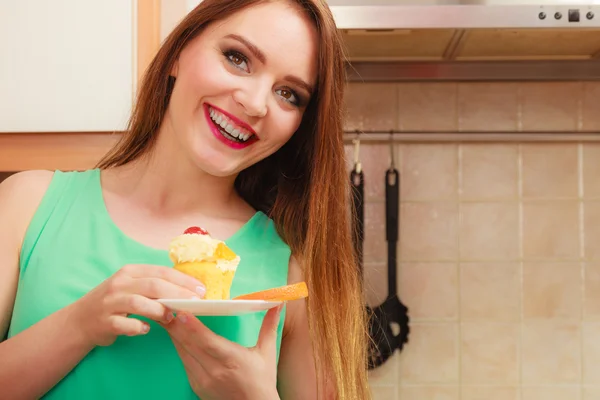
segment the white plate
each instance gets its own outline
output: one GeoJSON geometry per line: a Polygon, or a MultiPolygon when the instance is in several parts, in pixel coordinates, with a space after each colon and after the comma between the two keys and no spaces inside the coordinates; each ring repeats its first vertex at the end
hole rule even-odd
{"type": "Polygon", "coordinates": [[[196,300],[176,299],[158,299],[157,301],[175,311],[185,311],[197,316],[229,316],[247,314],[267,310],[275,307],[282,303],[281,301],[245,300],[204,300],[200,299],[196,300]]]}

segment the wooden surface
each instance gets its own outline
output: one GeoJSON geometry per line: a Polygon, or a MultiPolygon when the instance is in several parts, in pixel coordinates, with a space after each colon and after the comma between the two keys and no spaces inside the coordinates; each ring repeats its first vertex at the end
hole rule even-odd
{"type": "Polygon", "coordinates": [[[93,168],[99,160],[116,142],[121,135],[107,132],[97,133],[81,132],[83,133],[24,133],[0,134],[0,171],[18,171],[34,169],[46,169],[77,170],[93,168]]]}
{"type": "Polygon", "coordinates": [[[160,20],[161,0],[142,0],[137,2],[137,77],[139,82],[149,64],[155,55],[160,45],[160,20]]]}
{"type": "MultiPolygon", "coordinates": [[[[99,160],[116,142],[120,138],[120,133],[106,132],[42,132],[20,133],[0,133],[0,172],[10,172],[34,169],[43,169],[80,170],[94,167],[99,160]]],[[[137,67],[136,76],[139,81],[160,45],[160,12],[161,0],[143,0],[137,2],[137,67]]]]}

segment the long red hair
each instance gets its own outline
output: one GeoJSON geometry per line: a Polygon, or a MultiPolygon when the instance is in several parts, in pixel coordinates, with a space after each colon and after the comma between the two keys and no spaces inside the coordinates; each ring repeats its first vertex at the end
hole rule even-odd
{"type": "MultiPolygon", "coordinates": [[[[256,209],[264,212],[272,218],[280,234],[301,263],[310,294],[307,301],[308,316],[318,376],[327,377],[339,399],[357,400],[370,398],[367,379],[366,347],[368,339],[362,292],[352,245],[349,212],[349,187],[344,154],[342,122],[345,70],[342,42],[328,6],[323,0],[290,0],[311,17],[319,36],[318,70],[317,87],[298,130],[286,144],[277,152],[240,173],[235,182],[239,194],[256,209]]],[[[127,130],[121,140],[100,162],[98,167],[103,169],[124,165],[146,154],[152,149],[168,105],[170,90],[169,74],[175,61],[186,44],[200,33],[207,24],[226,18],[232,14],[265,0],[204,0],[180,22],[164,42],[145,74],[127,130]]]]}

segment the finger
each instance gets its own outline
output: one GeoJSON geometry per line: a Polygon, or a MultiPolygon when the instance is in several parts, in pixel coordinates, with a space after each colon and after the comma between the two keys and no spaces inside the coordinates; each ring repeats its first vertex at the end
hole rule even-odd
{"type": "Polygon", "coordinates": [[[115,298],[114,304],[111,304],[116,313],[133,314],[139,315],[166,324],[170,323],[173,319],[173,313],[166,307],[160,303],[138,294],[126,294],[115,298]]]}
{"type": "Polygon", "coordinates": [[[134,278],[159,278],[163,280],[168,281],[175,285],[183,287],[194,293],[197,293],[199,287],[204,288],[204,284],[191,276],[169,267],[143,264],[131,264],[124,266],[121,270],[122,272],[134,278]]]}
{"type": "Polygon", "coordinates": [[[188,352],[192,354],[206,367],[210,368],[209,362],[220,361],[218,362],[228,361],[234,358],[239,345],[228,340],[221,336],[216,334],[209,329],[200,321],[196,317],[186,313],[179,313],[170,325],[166,327],[170,335],[182,345],[188,352]],[[214,360],[207,359],[206,356],[207,356],[214,360]]]}
{"type": "Polygon", "coordinates": [[[110,317],[110,322],[113,332],[118,335],[130,336],[134,336],[143,335],[149,332],[150,328],[149,324],[145,322],[138,319],[121,316],[114,315],[110,317]]]}
{"type": "Polygon", "coordinates": [[[130,283],[130,290],[134,293],[153,299],[165,298],[184,299],[203,297],[205,289],[199,286],[192,291],[187,288],[159,278],[155,278],[146,278],[132,279],[130,283]]]}
{"type": "Polygon", "coordinates": [[[263,320],[260,331],[256,347],[265,355],[272,355],[274,358],[276,354],[276,344],[278,333],[278,329],[280,320],[281,310],[283,307],[283,303],[277,307],[268,310],[263,320]]]}

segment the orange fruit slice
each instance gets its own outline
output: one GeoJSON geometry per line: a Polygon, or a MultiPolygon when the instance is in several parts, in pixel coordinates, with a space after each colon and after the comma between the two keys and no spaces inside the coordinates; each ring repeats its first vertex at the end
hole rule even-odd
{"type": "Polygon", "coordinates": [[[277,301],[290,301],[308,297],[308,289],[305,282],[298,283],[260,291],[235,297],[233,300],[254,300],[277,301]]]}

